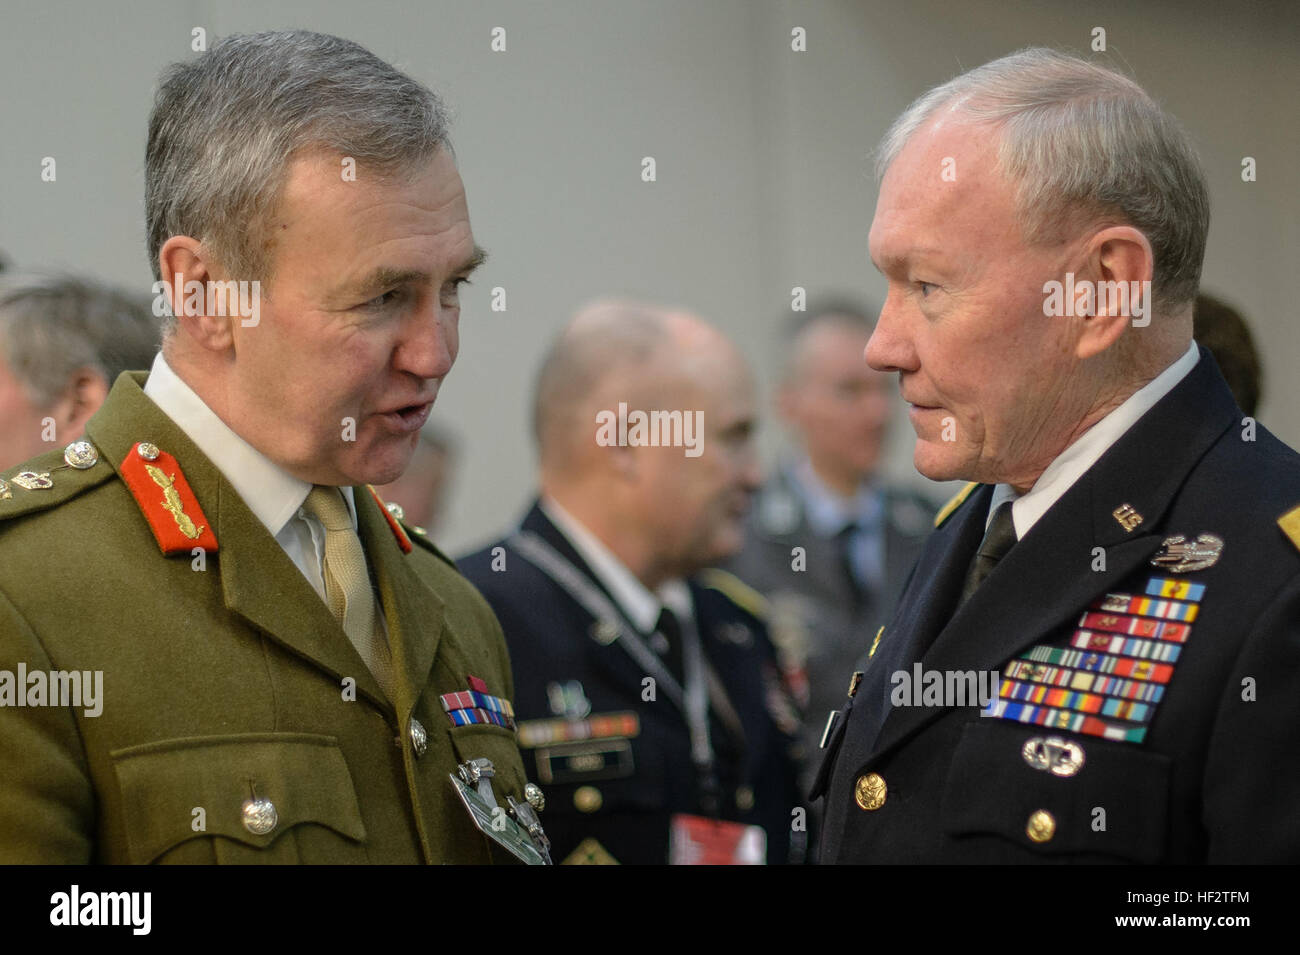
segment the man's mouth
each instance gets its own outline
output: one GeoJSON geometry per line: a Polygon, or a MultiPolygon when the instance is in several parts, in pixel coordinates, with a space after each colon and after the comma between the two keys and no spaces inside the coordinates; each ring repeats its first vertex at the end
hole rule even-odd
{"type": "Polygon", "coordinates": [[[393,429],[400,432],[411,432],[418,431],[428,419],[434,403],[433,399],[420,403],[402,406],[379,415],[393,429]]]}

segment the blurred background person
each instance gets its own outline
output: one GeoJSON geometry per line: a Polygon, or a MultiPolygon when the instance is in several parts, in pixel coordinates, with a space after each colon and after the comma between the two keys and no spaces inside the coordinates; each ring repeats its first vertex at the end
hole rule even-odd
{"type": "Polygon", "coordinates": [[[786,671],[804,674],[806,715],[802,735],[806,755],[815,754],[829,712],[843,704],[850,672],[863,669],[872,637],[885,621],[932,526],[934,507],[922,495],[883,483],[878,473],[893,407],[894,381],[866,365],[863,355],[873,327],[867,308],[851,302],[826,302],[812,307],[789,326],[776,407],[795,448],[784,456],[758,496],[748,522],[746,544],[727,567],[770,600],[773,634],[786,671]]]}
{"type": "Polygon", "coordinates": [[[415,532],[433,536],[441,522],[456,463],[457,443],[451,431],[430,421],[421,430],[418,443],[406,471],[395,481],[377,488],[388,507],[398,518],[408,523],[415,532]]]}
{"type": "Polygon", "coordinates": [[[1239,406],[1246,415],[1255,417],[1262,394],[1262,364],[1246,320],[1236,309],[1217,298],[1202,292],[1196,296],[1193,314],[1193,338],[1210,350],[1239,406]]]}
{"type": "Polygon", "coordinates": [[[741,547],[744,515],[761,477],[752,440],[755,404],[751,371],[729,339],[693,315],[630,303],[603,303],[583,309],[551,347],[537,381],[534,418],[540,461],[540,496],[515,533],[458,562],[461,570],[492,604],[507,638],[515,677],[520,747],[547,795],[546,826],[557,861],[654,864],[695,861],[786,861],[807,827],[798,823],[794,750],[800,724],[780,678],[758,596],[725,572],[704,570],[741,547]],[[638,414],[673,410],[700,430],[681,427],[680,442],[635,437],[638,414]],[[618,441],[602,440],[599,424],[619,418],[618,441]]]}
{"type": "Polygon", "coordinates": [[[159,320],[153,315],[149,296],[133,294],[93,281],[67,276],[25,275],[7,270],[0,279],[0,470],[6,470],[38,454],[81,438],[87,421],[101,405],[117,376],[125,370],[149,369],[159,346],[159,320]]]}

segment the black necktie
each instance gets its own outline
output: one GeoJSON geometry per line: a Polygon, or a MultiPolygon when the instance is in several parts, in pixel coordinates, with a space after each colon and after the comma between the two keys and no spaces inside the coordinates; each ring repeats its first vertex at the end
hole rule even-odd
{"type": "Polygon", "coordinates": [[[667,649],[660,654],[669,671],[681,682],[684,677],[683,648],[683,639],[679,622],[675,614],[665,606],[661,611],[656,626],[656,632],[663,636],[667,641],[667,649]]]}
{"type": "Polygon", "coordinates": [[[1012,514],[1012,501],[1006,501],[998,507],[968,570],[958,607],[964,604],[1017,541],[1017,537],[1012,514]]]}
{"type": "Polygon", "coordinates": [[[854,534],[860,529],[856,522],[851,521],[835,535],[834,539],[837,549],[843,577],[847,583],[847,591],[850,596],[854,608],[861,604],[863,596],[863,588],[857,576],[853,560],[853,554],[854,534]]]}

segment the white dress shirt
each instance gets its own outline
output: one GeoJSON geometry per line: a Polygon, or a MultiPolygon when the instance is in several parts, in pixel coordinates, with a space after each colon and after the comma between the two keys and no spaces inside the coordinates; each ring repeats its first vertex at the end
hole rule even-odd
{"type": "Polygon", "coordinates": [[[693,601],[689,588],[681,578],[667,581],[654,592],[650,591],[595,535],[551,498],[542,497],[539,507],[569,541],[636,628],[643,634],[652,632],[656,629],[661,609],[667,607],[682,621],[693,620],[693,601]]]}
{"type": "MultiPolygon", "coordinates": [[[[169,366],[160,351],[155,360],[143,391],[194,443],[209,458],[322,598],[327,601],[322,569],[324,558],[324,529],[318,521],[304,512],[302,506],[313,485],[286,472],[233,431],[169,366]]],[[[341,487],[343,493],[356,530],[356,514],[352,488],[341,487]]]]}
{"type": "Polygon", "coordinates": [[[995,486],[986,520],[986,531],[996,509],[1007,500],[1013,501],[1012,516],[1018,539],[1023,539],[1032,527],[1069,488],[1094,465],[1107,450],[1133,425],[1193,369],[1199,358],[1198,346],[1193,342],[1187,351],[1156,377],[1090,428],[1051,462],[1028,492],[1019,496],[1007,483],[995,486]]]}

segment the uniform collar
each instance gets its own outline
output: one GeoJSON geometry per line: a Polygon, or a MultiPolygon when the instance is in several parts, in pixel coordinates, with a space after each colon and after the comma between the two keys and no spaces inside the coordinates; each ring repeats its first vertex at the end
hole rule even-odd
{"type": "MultiPolygon", "coordinates": [[[[313,485],[286,472],[236,433],[173,371],[159,351],[155,359],[143,391],[193,442],[217,468],[273,537],[278,535],[289,520],[297,514],[313,485]]],[[[352,487],[341,487],[355,528],[357,523],[352,487]]]]}
{"type": "Polygon", "coordinates": [[[986,529],[996,509],[1005,501],[1013,501],[1012,514],[1018,539],[1022,539],[1038,521],[1069,489],[1086,472],[1145,414],[1192,370],[1200,357],[1194,341],[1185,353],[1162,372],[1095,424],[1053,460],[1028,492],[1020,496],[1008,484],[999,484],[994,488],[985,522],[986,529]]]}
{"type": "Polygon", "coordinates": [[[650,591],[601,540],[553,499],[544,495],[538,505],[543,513],[569,542],[588,566],[599,582],[622,609],[636,628],[643,633],[649,633],[656,628],[661,610],[666,606],[680,617],[693,615],[693,609],[689,589],[681,579],[667,581],[655,592],[650,591]]]}
{"type": "Polygon", "coordinates": [[[791,485],[803,500],[806,517],[811,528],[818,536],[829,538],[834,536],[850,524],[863,528],[875,527],[880,521],[883,511],[883,502],[879,493],[870,483],[861,484],[853,497],[847,499],[831,490],[816,474],[806,455],[789,472],[791,485]]]}

